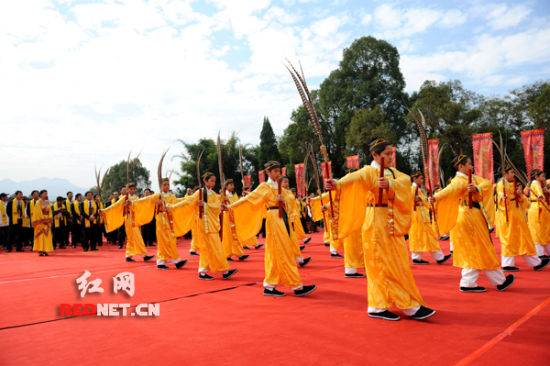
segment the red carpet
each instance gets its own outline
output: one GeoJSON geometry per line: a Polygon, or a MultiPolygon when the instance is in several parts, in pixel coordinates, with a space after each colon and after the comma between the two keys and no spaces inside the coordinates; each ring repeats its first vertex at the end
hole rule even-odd
{"type": "MultiPolygon", "coordinates": [[[[180,242],[180,254],[190,262],[181,270],[158,271],[154,263],[124,263],[124,251],[106,244],[97,252],[84,253],[79,249],[56,250],[50,257],[39,257],[34,253],[0,253],[0,309],[0,365],[98,365],[156,364],[269,365],[450,365],[457,364],[488,365],[547,364],[550,357],[550,268],[535,273],[519,258],[516,263],[521,269],[513,286],[505,292],[497,292],[482,274],[479,284],[490,288],[486,294],[463,294],[458,291],[460,270],[447,263],[441,266],[433,263],[426,266],[412,266],[416,281],[427,303],[439,313],[423,323],[404,318],[397,323],[367,318],[366,279],[344,279],[343,259],[331,259],[327,248],[322,245],[320,234],[316,234],[303,253],[314,258],[309,265],[300,270],[304,283],[318,285],[318,290],[305,298],[295,298],[290,290],[281,287],[288,295],[282,298],[262,297],[263,250],[252,250],[250,260],[230,264],[240,270],[233,278],[224,281],[218,273],[214,282],[197,280],[198,257],[188,256],[189,242],[180,242]],[[84,317],[60,318],[59,307],[61,303],[160,303],[160,316],[156,318],[120,317],[84,317]],[[135,273],[136,293],[131,299],[123,293],[113,294],[111,277],[126,270],[135,273]],[[100,278],[105,292],[80,298],[74,281],[87,269],[92,273],[90,280],[100,278]]],[[[442,248],[448,254],[448,242],[442,242],[442,248]]]]}

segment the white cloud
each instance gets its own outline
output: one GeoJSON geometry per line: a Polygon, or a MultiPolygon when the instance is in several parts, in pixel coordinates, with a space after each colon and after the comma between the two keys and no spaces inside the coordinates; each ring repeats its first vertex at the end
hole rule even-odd
{"type": "Polygon", "coordinates": [[[518,5],[511,7],[504,4],[492,6],[493,9],[488,12],[487,17],[489,24],[492,29],[499,30],[508,28],[516,26],[530,14],[533,11],[524,5],[518,5]]]}
{"type": "Polygon", "coordinates": [[[372,20],[372,16],[371,14],[367,14],[363,16],[361,20],[361,24],[364,25],[368,25],[372,20]]]}
{"type": "Polygon", "coordinates": [[[398,28],[401,24],[401,15],[399,11],[395,9],[390,5],[385,4],[376,8],[374,12],[374,17],[376,21],[381,27],[386,28],[398,28]]]}

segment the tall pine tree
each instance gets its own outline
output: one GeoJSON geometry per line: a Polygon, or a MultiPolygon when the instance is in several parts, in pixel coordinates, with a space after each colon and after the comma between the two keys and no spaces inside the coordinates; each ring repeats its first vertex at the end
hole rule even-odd
{"type": "Polygon", "coordinates": [[[281,157],[277,145],[277,141],[273,130],[268,117],[266,116],[263,121],[263,126],[260,135],[259,163],[262,168],[265,163],[272,160],[280,161],[281,157]]]}

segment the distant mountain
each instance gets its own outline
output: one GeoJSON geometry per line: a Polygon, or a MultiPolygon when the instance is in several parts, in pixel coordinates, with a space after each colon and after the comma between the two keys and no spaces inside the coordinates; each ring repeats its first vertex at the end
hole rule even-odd
{"type": "Polygon", "coordinates": [[[18,182],[8,179],[0,180],[0,191],[11,195],[17,190],[21,190],[25,196],[30,196],[31,190],[39,190],[44,189],[48,190],[49,200],[55,200],[57,196],[66,197],[66,192],[71,191],[74,193],[80,193],[84,194],[88,189],[77,186],[65,179],[49,178],[38,178],[40,179],[18,182]]]}

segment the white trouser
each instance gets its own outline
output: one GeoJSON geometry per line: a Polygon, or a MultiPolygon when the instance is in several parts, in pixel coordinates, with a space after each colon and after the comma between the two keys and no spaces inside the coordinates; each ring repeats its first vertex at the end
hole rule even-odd
{"type": "MultiPolygon", "coordinates": [[[[157,265],[165,265],[166,263],[166,261],[164,260],[157,260],[157,265]]],[[[181,258],[177,258],[179,259],[173,260],[172,258],[171,263],[176,264],[180,262],[181,260],[181,258]]]]}
{"type": "Polygon", "coordinates": [[[303,257],[299,257],[297,258],[296,259],[296,263],[302,263],[304,262],[304,258],[303,257]]]}
{"type": "MultiPolygon", "coordinates": [[[[268,289],[269,290],[273,290],[275,287],[275,285],[267,284],[269,283],[264,282],[263,284],[264,288],[268,289]]],[[[290,288],[293,290],[298,290],[303,288],[303,285],[299,285],[301,286],[290,288]]]]}
{"type": "Polygon", "coordinates": [[[351,268],[345,267],[345,274],[353,274],[357,273],[357,268],[351,268]]]}
{"type": "MultiPolygon", "coordinates": [[[[435,252],[429,252],[434,260],[439,261],[443,259],[444,257],[444,255],[442,251],[439,251],[435,252]]],[[[422,252],[412,252],[411,256],[413,260],[422,260],[422,252]]]]}
{"type": "MultiPolygon", "coordinates": [[[[529,267],[533,267],[537,266],[541,264],[541,259],[537,256],[530,256],[524,255],[522,256],[524,260],[529,267]]],[[[510,257],[502,256],[502,267],[513,267],[515,264],[515,257],[510,257]]]]}
{"type": "MultiPolygon", "coordinates": [[[[415,314],[420,308],[420,306],[419,306],[408,309],[399,309],[407,316],[411,316],[415,314]]],[[[368,313],[380,313],[385,311],[388,309],[382,309],[369,306],[368,307],[368,313]]]]}
{"type": "Polygon", "coordinates": [[[534,245],[536,246],[537,255],[539,256],[546,255],[550,255],[550,244],[543,245],[539,244],[534,245]]]}
{"type": "MultiPolygon", "coordinates": [[[[482,270],[474,269],[462,269],[462,276],[460,282],[460,287],[477,287],[477,281],[482,270]]],[[[502,270],[498,269],[499,270],[483,270],[483,271],[493,286],[499,285],[505,282],[505,276],[502,270]]]]}
{"type": "Polygon", "coordinates": [[[451,240],[450,242],[450,250],[452,253],[453,249],[453,244],[451,240]]]}
{"type": "MultiPolygon", "coordinates": [[[[204,274],[208,273],[208,269],[200,268],[198,270],[199,275],[200,274],[204,274]]],[[[227,270],[223,272],[223,274],[227,274],[229,271],[227,270]]]]}
{"type": "Polygon", "coordinates": [[[196,250],[192,249],[190,249],[189,252],[192,253],[196,253],[196,250]]]}
{"type": "Polygon", "coordinates": [[[338,252],[336,248],[333,248],[331,245],[330,249],[330,253],[333,254],[338,254],[338,252]]]}

